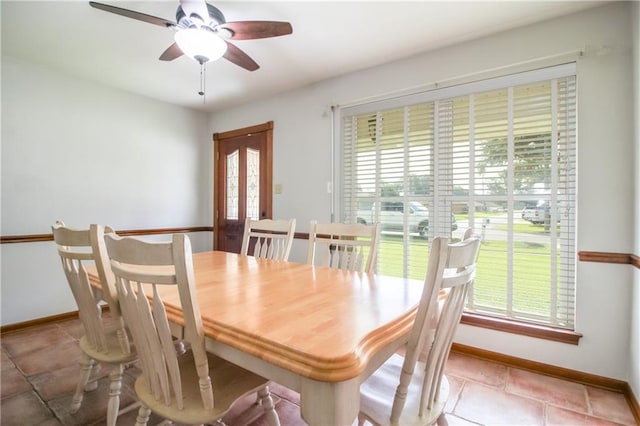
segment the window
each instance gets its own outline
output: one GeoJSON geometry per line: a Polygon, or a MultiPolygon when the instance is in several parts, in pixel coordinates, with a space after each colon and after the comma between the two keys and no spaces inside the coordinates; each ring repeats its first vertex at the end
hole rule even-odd
{"type": "Polygon", "coordinates": [[[342,219],[347,222],[381,222],[382,234],[377,269],[383,274],[423,279],[426,271],[429,238],[439,234],[458,239],[467,227],[473,227],[483,238],[475,285],[467,303],[467,309],[477,313],[570,329],[574,328],[576,186],[576,114],[575,63],[341,109],[340,200],[342,219]]]}

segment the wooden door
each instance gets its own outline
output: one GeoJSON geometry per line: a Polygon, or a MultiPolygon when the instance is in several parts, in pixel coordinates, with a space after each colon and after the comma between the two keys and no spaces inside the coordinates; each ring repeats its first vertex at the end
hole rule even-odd
{"type": "Polygon", "coordinates": [[[272,137],[273,121],[264,124],[226,132],[214,134],[215,179],[214,184],[214,249],[238,253],[241,247],[245,220],[248,217],[255,219],[272,218],[272,208],[271,188],[272,184],[272,137]]]}

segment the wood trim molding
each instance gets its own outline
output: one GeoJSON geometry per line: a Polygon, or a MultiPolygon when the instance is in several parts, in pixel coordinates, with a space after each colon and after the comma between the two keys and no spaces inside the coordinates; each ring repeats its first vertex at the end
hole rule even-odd
{"type": "Polygon", "coordinates": [[[126,230],[116,231],[117,234],[121,236],[131,236],[154,235],[165,234],[184,233],[207,232],[213,232],[213,227],[207,226],[202,226],[200,227],[184,227],[168,228],[148,229],[130,230],[126,230]]]}
{"type": "MultiPolygon", "coordinates": [[[[213,227],[207,226],[201,226],[199,227],[185,227],[167,228],[145,229],[123,230],[116,231],[117,234],[121,236],[131,236],[152,235],[181,233],[204,232],[213,232],[213,227]]],[[[0,244],[27,243],[34,242],[53,241],[53,234],[31,234],[29,235],[0,236],[0,244]]]]}
{"type": "Polygon", "coordinates": [[[640,405],[630,385],[627,382],[625,388],[623,392],[628,402],[637,424],[640,424],[640,405]]]}
{"type": "MultiPolygon", "coordinates": [[[[17,323],[0,326],[0,335],[13,332],[21,331],[28,328],[36,326],[40,326],[52,323],[60,322],[79,318],[79,311],[73,311],[35,319],[17,323]]],[[[102,304],[101,307],[103,313],[108,312],[110,307],[106,304],[102,304]]]]}
{"type": "Polygon", "coordinates": [[[78,311],[74,311],[55,315],[12,324],[4,325],[0,326],[0,335],[12,332],[19,331],[35,326],[40,326],[52,323],[64,321],[78,318],[78,311]]]}
{"type": "Polygon", "coordinates": [[[294,239],[298,239],[307,240],[309,239],[309,234],[307,233],[295,232],[294,235],[294,239]]]}
{"type": "Polygon", "coordinates": [[[22,235],[4,236],[0,236],[0,244],[26,243],[31,242],[53,241],[53,234],[31,234],[29,235],[22,235]]]}
{"type": "Polygon", "coordinates": [[[274,121],[269,121],[264,123],[256,125],[224,132],[218,132],[213,134],[214,140],[233,138],[239,136],[243,136],[248,134],[253,133],[263,132],[269,130],[273,130],[274,126],[274,121]]]}
{"type": "Polygon", "coordinates": [[[619,392],[623,392],[627,384],[626,382],[619,380],[565,368],[504,354],[457,343],[453,343],[451,351],[456,352],[470,356],[500,363],[508,366],[517,368],[567,380],[591,386],[609,389],[619,392]]]}
{"type": "Polygon", "coordinates": [[[640,425],[640,406],[629,384],[624,381],[610,378],[538,362],[503,354],[456,343],[453,343],[451,351],[474,357],[541,374],[590,386],[597,387],[621,393],[625,396],[637,423],[640,425]]]}
{"type": "Polygon", "coordinates": [[[578,345],[582,334],[574,331],[535,324],[520,322],[478,314],[476,313],[464,312],[460,322],[463,324],[516,334],[576,345],[578,345]]]}
{"type": "Polygon", "coordinates": [[[633,258],[636,257],[636,265],[638,256],[632,254],[620,253],[598,252],[582,251],[578,251],[578,260],[585,262],[599,262],[603,263],[624,264],[634,264],[633,258]]]}

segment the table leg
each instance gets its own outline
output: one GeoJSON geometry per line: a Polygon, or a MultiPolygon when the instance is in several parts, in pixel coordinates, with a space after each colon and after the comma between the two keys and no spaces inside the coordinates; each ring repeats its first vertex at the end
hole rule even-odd
{"type": "Polygon", "coordinates": [[[300,391],[301,409],[302,418],[311,426],[349,426],[353,424],[359,411],[359,379],[355,378],[347,381],[334,383],[314,381],[310,379],[302,378],[300,391]]]}

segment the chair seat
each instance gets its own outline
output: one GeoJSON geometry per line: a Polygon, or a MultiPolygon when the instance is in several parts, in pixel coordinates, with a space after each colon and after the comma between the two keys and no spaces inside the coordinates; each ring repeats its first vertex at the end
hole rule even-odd
{"type": "MultiPolygon", "coordinates": [[[[391,425],[390,418],[396,390],[404,361],[404,357],[394,354],[362,384],[360,390],[361,394],[360,411],[366,413],[366,417],[379,425],[391,425]]],[[[422,426],[434,424],[443,412],[449,393],[449,384],[445,376],[443,375],[438,399],[429,410],[425,410],[422,416],[418,416],[421,392],[424,378],[425,363],[417,362],[408,389],[406,402],[400,420],[395,424],[405,426],[422,426]]]]}
{"type": "Polygon", "coordinates": [[[95,348],[92,343],[88,340],[86,336],[82,336],[79,342],[80,348],[91,358],[99,362],[115,364],[124,364],[135,361],[137,357],[134,345],[131,343],[131,348],[130,353],[123,352],[118,339],[117,333],[115,328],[110,328],[105,330],[105,334],[107,346],[107,350],[105,351],[95,348]]]}
{"type": "Polygon", "coordinates": [[[204,409],[200,393],[198,374],[194,366],[193,354],[190,350],[178,358],[183,389],[183,401],[184,405],[182,411],[177,408],[175,398],[171,401],[171,405],[165,405],[163,401],[156,400],[145,379],[144,375],[139,376],[135,383],[135,389],[140,401],[155,413],[162,417],[178,423],[193,424],[201,424],[210,423],[214,420],[223,417],[239,399],[262,388],[268,384],[268,380],[227,361],[208,353],[209,376],[212,380],[214,399],[214,409],[204,409]],[[216,386],[219,382],[222,386],[216,386]]]}

